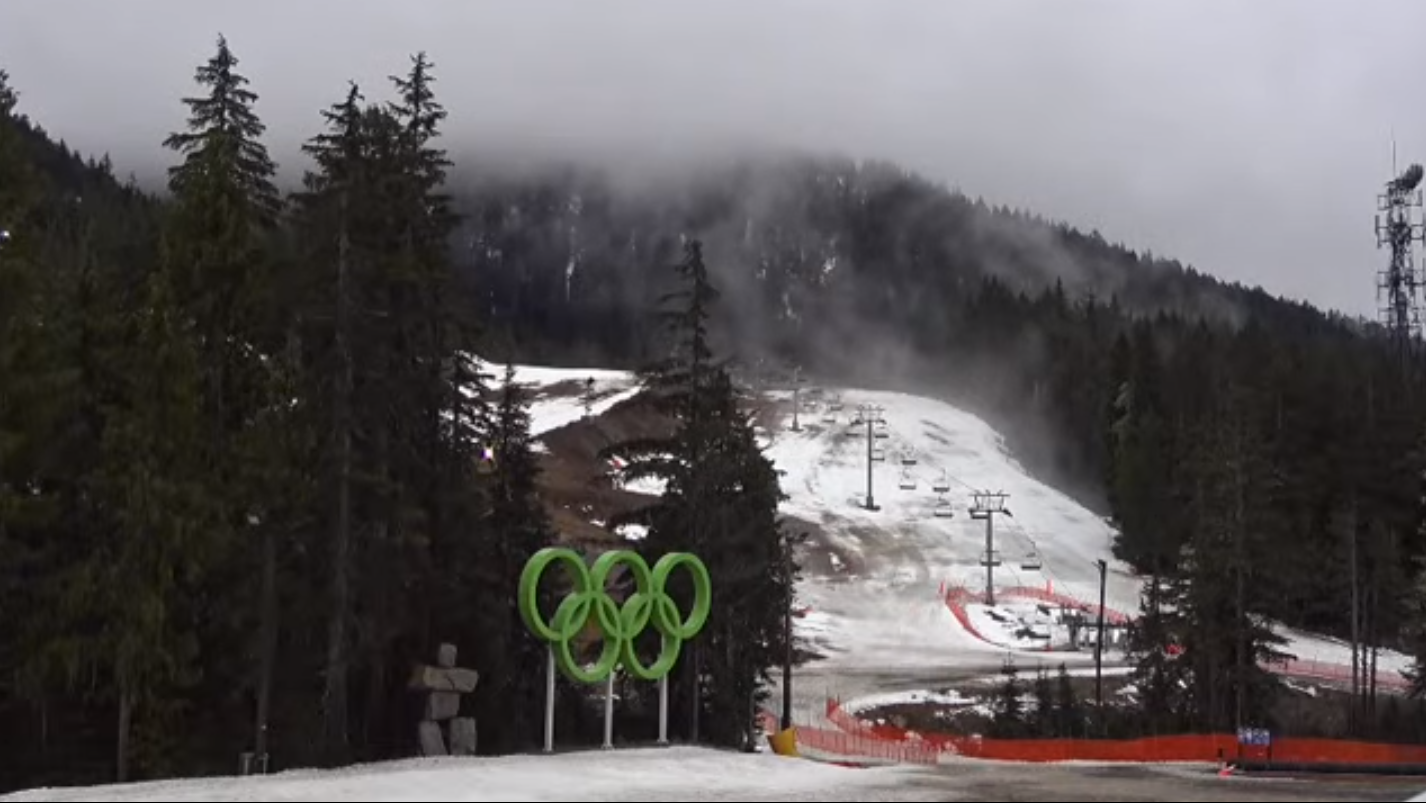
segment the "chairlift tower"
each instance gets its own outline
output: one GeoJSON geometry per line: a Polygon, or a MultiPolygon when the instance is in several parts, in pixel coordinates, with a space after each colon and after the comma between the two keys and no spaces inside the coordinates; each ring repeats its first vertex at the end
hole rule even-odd
{"type": "Polygon", "coordinates": [[[1377,273],[1377,293],[1381,323],[1385,326],[1397,347],[1404,367],[1408,362],[1415,342],[1421,335],[1421,291],[1424,276],[1416,270],[1413,242],[1426,241],[1420,216],[1423,200],[1420,186],[1424,171],[1420,164],[1413,164],[1397,177],[1386,183],[1384,192],[1378,195],[1375,228],[1379,247],[1390,247],[1390,257],[1387,266],[1377,273]]]}
{"type": "Polygon", "coordinates": [[[867,457],[866,468],[866,495],[865,508],[870,511],[876,511],[880,509],[875,505],[873,486],[873,467],[878,458],[875,442],[877,438],[883,438],[887,436],[884,430],[879,428],[885,426],[885,420],[882,416],[883,408],[875,405],[863,404],[858,407],[858,416],[866,426],[867,457]]]}
{"type": "Polygon", "coordinates": [[[993,520],[996,514],[1011,516],[1010,511],[1005,506],[1006,493],[1000,492],[977,491],[973,493],[973,501],[969,514],[972,519],[978,520],[982,519],[986,521],[985,540],[985,551],[980,563],[986,568],[986,580],[985,597],[987,605],[994,605],[994,568],[1001,563],[994,549],[993,520]]]}
{"type": "Polygon", "coordinates": [[[793,367],[792,372],[793,398],[793,417],[791,428],[792,432],[801,432],[799,417],[801,405],[801,387],[806,381],[802,374],[802,370],[800,365],[793,367]]]}

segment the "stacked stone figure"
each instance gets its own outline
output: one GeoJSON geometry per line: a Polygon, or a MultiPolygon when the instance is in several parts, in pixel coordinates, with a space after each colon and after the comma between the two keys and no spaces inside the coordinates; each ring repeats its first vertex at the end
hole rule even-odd
{"type": "Polygon", "coordinates": [[[474,718],[459,716],[462,696],[473,692],[478,682],[478,674],[475,670],[456,666],[457,651],[455,645],[444,643],[439,646],[436,666],[420,665],[414,671],[410,687],[427,695],[423,718],[419,725],[419,740],[422,756],[468,755],[476,754],[477,731],[474,718]]]}

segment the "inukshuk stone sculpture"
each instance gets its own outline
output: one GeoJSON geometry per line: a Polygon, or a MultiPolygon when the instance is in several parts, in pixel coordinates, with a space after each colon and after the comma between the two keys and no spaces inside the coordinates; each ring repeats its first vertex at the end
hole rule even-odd
{"type": "Polygon", "coordinates": [[[459,716],[462,696],[473,692],[478,682],[478,674],[475,670],[456,666],[457,651],[455,645],[444,643],[439,646],[436,666],[420,665],[415,668],[409,687],[427,695],[423,718],[419,725],[418,735],[421,752],[423,756],[474,755],[476,751],[477,732],[474,718],[459,716]],[[443,723],[447,723],[447,732],[443,733],[443,723]]]}

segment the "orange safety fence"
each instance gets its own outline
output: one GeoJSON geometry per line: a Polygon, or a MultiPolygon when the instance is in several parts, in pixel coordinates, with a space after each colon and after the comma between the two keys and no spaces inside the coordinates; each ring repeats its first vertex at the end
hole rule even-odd
{"type": "MultiPolygon", "coordinates": [[[[1081,609],[1093,616],[1098,616],[1099,607],[1097,603],[1084,602],[1073,597],[1044,588],[1029,586],[1016,586],[1001,589],[997,592],[1004,596],[1017,596],[1052,603],[1060,606],[1081,609]]],[[[1106,623],[1121,625],[1128,622],[1129,618],[1125,613],[1106,606],[1104,610],[1106,623]]]]}
{"type": "Polygon", "coordinates": [[[966,602],[970,599],[970,594],[964,589],[949,589],[944,596],[945,604],[962,627],[972,636],[983,641],[988,641],[971,622],[965,607],[966,602]]]}
{"type": "MultiPolygon", "coordinates": [[[[1309,659],[1290,658],[1279,661],[1265,662],[1265,668],[1277,674],[1298,679],[1350,683],[1352,676],[1351,666],[1345,664],[1309,659]]],[[[983,602],[984,595],[962,587],[942,585],[943,598],[946,605],[961,626],[973,637],[994,644],[972,624],[965,606],[970,602],[983,602]]],[[[1006,597],[1015,596],[1027,597],[1086,610],[1096,616],[1098,606],[1080,602],[1069,596],[1038,587],[1018,586],[1001,589],[998,593],[1006,597]]],[[[1376,679],[1378,686],[1399,690],[1409,689],[1410,683],[1399,671],[1378,668],[1376,679]]],[[[1130,620],[1124,613],[1105,607],[1105,620],[1110,623],[1123,624],[1130,620]]]]}
{"type": "MultiPolygon", "coordinates": [[[[796,746],[840,757],[887,761],[901,763],[934,764],[938,761],[941,750],[929,744],[898,743],[867,734],[851,733],[847,731],[796,725],[796,746]]],[[[779,724],[777,717],[766,711],[759,713],[759,719],[766,733],[778,732],[779,724]]]]}
{"type": "MultiPolygon", "coordinates": [[[[1350,683],[1352,678],[1352,669],[1350,665],[1307,659],[1285,659],[1280,661],[1266,662],[1265,666],[1271,671],[1285,676],[1303,679],[1350,683]]],[[[1410,688],[1410,681],[1398,671],[1378,668],[1376,675],[1376,681],[1378,686],[1401,690],[1410,688]]],[[[1369,677],[1362,671],[1364,678],[1363,683],[1368,682],[1369,677]]]]}
{"type": "Polygon", "coordinates": [[[1123,739],[1001,739],[951,734],[924,734],[891,725],[871,724],[846,713],[834,699],[827,702],[827,719],[857,738],[883,740],[890,744],[981,759],[1039,762],[1071,761],[1144,762],[1210,762],[1240,758],[1270,758],[1275,761],[1369,764],[1426,764],[1426,745],[1405,745],[1344,740],[1286,737],[1276,738],[1269,747],[1240,746],[1234,734],[1192,734],[1123,739]]]}

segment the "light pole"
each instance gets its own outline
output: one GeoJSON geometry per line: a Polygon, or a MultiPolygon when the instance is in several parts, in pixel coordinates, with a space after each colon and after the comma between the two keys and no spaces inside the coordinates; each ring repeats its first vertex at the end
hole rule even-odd
{"type": "Polygon", "coordinates": [[[1099,573],[1099,606],[1097,624],[1098,632],[1095,649],[1095,665],[1096,709],[1102,728],[1104,723],[1103,708],[1102,659],[1104,640],[1105,606],[1106,602],[1105,593],[1107,562],[1099,558],[1096,562],[1099,573]]]}
{"type": "Polygon", "coordinates": [[[793,387],[793,417],[791,428],[792,432],[800,432],[801,430],[799,419],[800,407],[800,388],[804,380],[801,374],[801,367],[800,366],[794,366],[792,379],[793,387]]]}

